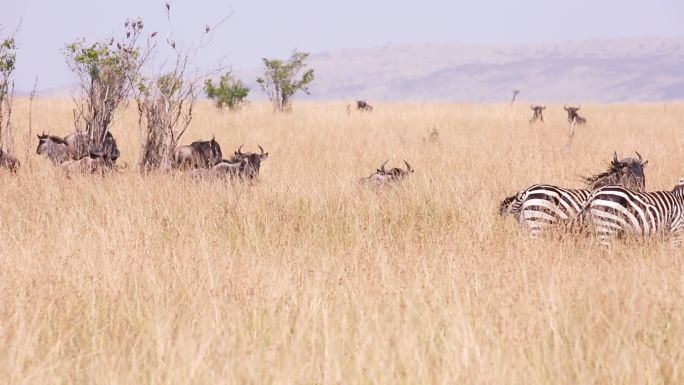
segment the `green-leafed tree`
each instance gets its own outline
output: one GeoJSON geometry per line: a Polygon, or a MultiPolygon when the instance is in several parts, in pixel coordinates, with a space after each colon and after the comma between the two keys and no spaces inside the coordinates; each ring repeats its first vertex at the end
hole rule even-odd
{"type": "Polygon", "coordinates": [[[14,85],[12,79],[12,74],[15,68],[16,58],[16,45],[14,36],[4,38],[0,36],[0,148],[9,153],[13,153],[13,131],[11,123],[12,102],[14,91],[14,85]]]}
{"type": "Polygon", "coordinates": [[[265,75],[256,79],[263,91],[265,91],[273,105],[274,111],[291,111],[291,99],[297,91],[302,91],[309,94],[309,85],[314,79],[314,69],[309,69],[301,73],[307,66],[305,62],[309,55],[308,53],[294,51],[287,61],[276,59],[262,59],[265,66],[265,75]]]}
{"type": "Polygon", "coordinates": [[[226,74],[220,77],[218,84],[215,85],[211,78],[205,81],[205,92],[208,98],[212,99],[217,107],[221,109],[225,106],[227,106],[229,110],[238,110],[243,106],[250,91],[250,89],[243,84],[241,80],[235,78],[230,71],[226,73],[226,74]]]}

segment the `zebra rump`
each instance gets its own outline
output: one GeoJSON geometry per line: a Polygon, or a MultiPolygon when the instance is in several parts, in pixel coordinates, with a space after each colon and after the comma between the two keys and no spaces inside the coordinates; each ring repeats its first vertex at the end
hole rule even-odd
{"type": "Polygon", "coordinates": [[[672,245],[678,248],[681,243],[681,234],[684,227],[684,180],[680,180],[679,184],[671,191],[640,192],[617,186],[611,186],[603,187],[593,192],[588,198],[579,215],[581,221],[585,227],[589,227],[598,238],[599,242],[607,246],[616,238],[622,235],[632,235],[638,238],[647,238],[656,235],[667,235],[672,236],[672,245]]]}

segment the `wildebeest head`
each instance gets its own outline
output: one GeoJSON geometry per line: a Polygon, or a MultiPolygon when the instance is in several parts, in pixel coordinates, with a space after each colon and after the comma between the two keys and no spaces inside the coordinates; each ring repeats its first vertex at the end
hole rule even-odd
{"type": "Polygon", "coordinates": [[[240,170],[240,176],[250,179],[254,179],[258,176],[261,162],[268,158],[269,153],[264,151],[264,150],[259,144],[258,147],[261,153],[249,152],[242,153],[243,144],[234,152],[234,154],[228,162],[242,162],[240,170]]]}
{"type": "Polygon", "coordinates": [[[213,136],[210,141],[200,141],[192,142],[191,145],[193,152],[197,157],[201,167],[209,168],[222,162],[222,152],[219,144],[213,136]]]}
{"type": "Polygon", "coordinates": [[[611,162],[608,169],[604,172],[596,175],[584,178],[585,181],[590,189],[596,189],[603,186],[612,185],[618,185],[638,191],[645,191],[645,176],[643,168],[649,161],[643,161],[641,154],[636,152],[638,158],[626,158],[618,160],[617,153],[614,153],[614,158],[611,162]]]}
{"type": "Polygon", "coordinates": [[[577,107],[570,107],[564,106],[564,108],[568,114],[568,122],[581,125],[586,123],[587,121],[585,118],[580,116],[577,112],[580,108],[579,106],[577,107]]]}
{"type": "Polygon", "coordinates": [[[62,138],[45,134],[37,135],[39,141],[36,153],[39,155],[45,155],[55,164],[59,164],[67,160],[72,159],[71,153],[69,152],[68,145],[62,138]]]}

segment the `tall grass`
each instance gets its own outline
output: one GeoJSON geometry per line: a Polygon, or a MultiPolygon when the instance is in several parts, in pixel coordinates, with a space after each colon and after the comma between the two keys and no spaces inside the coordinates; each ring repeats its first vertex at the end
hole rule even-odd
{"type": "MultiPolygon", "coordinates": [[[[526,241],[512,219],[498,218],[498,203],[506,196],[536,181],[580,187],[579,175],[602,171],[616,149],[620,158],[637,150],[648,160],[647,190],[670,189],[684,173],[683,105],[585,105],[581,112],[590,122],[578,128],[570,151],[564,151],[567,122],[562,106],[550,106],[545,112],[546,125],[528,125],[531,110],[522,105],[379,104],[373,113],[346,115],[344,103],[296,104],[292,114],[273,115],[268,105],[257,104],[237,114],[219,112],[208,104],[201,105],[183,143],[215,135],[226,153],[245,142],[247,150],[262,145],[271,155],[262,165],[260,182],[251,187],[193,180],[176,175],[141,176],[132,169],[105,178],[79,177],[68,179],[35,154],[35,136],[26,144],[28,106],[24,100],[16,107],[17,145],[23,167],[18,175],[0,174],[0,380],[10,384],[457,384],[675,384],[684,382],[684,270],[680,251],[669,250],[667,243],[619,244],[607,252],[582,239],[526,241]],[[355,182],[388,159],[397,166],[405,158],[417,169],[400,188],[363,189],[355,182]],[[437,141],[428,140],[430,128],[439,130],[437,141]]],[[[34,102],[34,132],[65,134],[73,130],[69,101],[42,100],[34,102]]],[[[114,130],[126,164],[135,165],[141,142],[133,109],[116,118],[114,130]]]]}

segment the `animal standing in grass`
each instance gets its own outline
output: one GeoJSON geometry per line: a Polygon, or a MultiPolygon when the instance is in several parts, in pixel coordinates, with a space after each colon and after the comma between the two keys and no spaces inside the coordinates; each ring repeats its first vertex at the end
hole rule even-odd
{"type": "Polygon", "coordinates": [[[371,112],[373,111],[373,107],[364,100],[357,100],[356,103],[358,112],[359,111],[371,112]]]}
{"type": "Polygon", "coordinates": [[[543,123],[544,121],[543,115],[542,111],[546,108],[545,106],[537,105],[530,106],[530,107],[533,111],[533,115],[529,122],[532,123],[539,121],[543,123]]]}
{"type": "Polygon", "coordinates": [[[374,173],[367,177],[359,179],[361,184],[376,186],[386,185],[402,181],[404,179],[413,173],[414,173],[414,170],[408,162],[404,160],[406,168],[404,169],[397,167],[388,170],[385,167],[388,161],[387,159],[374,173]]]}
{"type": "Polygon", "coordinates": [[[584,179],[587,184],[587,189],[571,189],[545,184],[535,184],[512,196],[506,198],[500,203],[499,213],[503,216],[510,214],[514,215],[522,228],[529,232],[532,237],[539,237],[548,230],[557,229],[562,222],[569,219],[576,218],[593,190],[606,185],[619,185],[642,192],[645,188],[645,176],[643,170],[648,161],[643,161],[641,155],[637,153],[638,158],[627,158],[618,160],[616,152],[608,169],[604,172],[584,179]]]}
{"type": "Polygon", "coordinates": [[[222,162],[222,152],[220,146],[213,136],[212,139],[208,141],[197,141],[193,142],[189,145],[177,147],[174,152],[174,166],[177,168],[201,168],[208,169],[222,162]]]}
{"type": "Polygon", "coordinates": [[[564,108],[568,115],[568,122],[573,123],[573,122],[579,125],[585,124],[588,121],[583,117],[582,117],[577,113],[580,109],[580,107],[570,107],[564,106],[564,108]]]}
{"type": "Polygon", "coordinates": [[[252,152],[242,153],[242,144],[230,159],[224,160],[218,164],[214,165],[211,169],[201,169],[193,170],[191,175],[195,177],[204,178],[225,178],[245,180],[255,180],[259,174],[261,162],[268,158],[269,153],[264,151],[262,147],[258,146],[260,153],[252,152]]]}
{"type": "Polygon", "coordinates": [[[684,179],[680,179],[678,184],[670,191],[641,192],[618,186],[605,186],[594,191],[587,199],[580,213],[580,219],[583,224],[590,227],[603,245],[609,246],[613,240],[622,235],[629,235],[639,238],[647,238],[659,235],[672,237],[671,243],[673,247],[680,247],[684,228],[684,179]]]}

